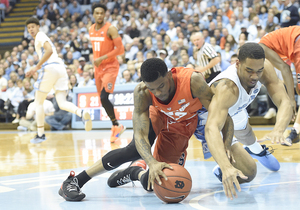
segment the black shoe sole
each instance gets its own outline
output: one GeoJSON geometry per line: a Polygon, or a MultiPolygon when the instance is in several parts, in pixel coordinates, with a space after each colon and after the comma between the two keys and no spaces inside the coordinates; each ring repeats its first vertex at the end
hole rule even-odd
{"type": "Polygon", "coordinates": [[[60,187],[59,191],[59,195],[65,199],[67,201],[80,201],[84,199],[85,198],[85,194],[82,194],[78,196],[77,197],[72,199],[68,197],[64,194],[62,189],[60,187]]]}

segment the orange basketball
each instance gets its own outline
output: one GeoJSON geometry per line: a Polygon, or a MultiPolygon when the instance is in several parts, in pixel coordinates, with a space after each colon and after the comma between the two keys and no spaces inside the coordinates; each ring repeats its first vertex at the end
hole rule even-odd
{"type": "Polygon", "coordinates": [[[167,182],[164,178],[160,178],[162,183],[160,186],[156,180],[155,179],[154,186],[154,191],[157,197],[163,201],[167,203],[177,203],[183,200],[189,195],[192,185],[192,180],[190,175],[188,171],[183,167],[177,164],[170,164],[173,168],[173,170],[167,168],[163,169],[163,171],[166,175],[168,178],[167,182]]]}

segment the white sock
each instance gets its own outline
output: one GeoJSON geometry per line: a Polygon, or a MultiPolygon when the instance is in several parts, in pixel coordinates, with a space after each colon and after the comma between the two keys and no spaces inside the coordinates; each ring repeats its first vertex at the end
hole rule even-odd
{"type": "Polygon", "coordinates": [[[298,135],[300,132],[300,124],[296,123],[294,123],[293,127],[296,131],[298,135]]]}
{"type": "Polygon", "coordinates": [[[81,114],[82,114],[82,110],[78,108],[75,112],[76,115],[80,117],[82,117],[81,114]]]}
{"type": "Polygon", "coordinates": [[[257,142],[254,143],[254,144],[247,146],[250,150],[252,153],[257,154],[258,154],[263,151],[263,149],[261,145],[257,142]]]}
{"type": "Polygon", "coordinates": [[[40,138],[44,133],[44,126],[40,127],[37,128],[37,133],[40,138]]]}

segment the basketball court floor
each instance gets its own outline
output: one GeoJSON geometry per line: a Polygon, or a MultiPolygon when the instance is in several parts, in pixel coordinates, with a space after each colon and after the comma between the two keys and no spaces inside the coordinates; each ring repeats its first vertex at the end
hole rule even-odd
{"type": "MultiPolygon", "coordinates": [[[[44,210],[77,209],[115,209],[119,210],[162,209],[199,209],[203,210],[242,209],[299,209],[300,185],[300,152],[299,143],[286,147],[279,145],[273,145],[269,142],[264,142],[268,146],[272,146],[274,150],[274,155],[280,161],[281,167],[280,172],[270,172],[257,161],[258,169],[257,177],[249,184],[244,184],[236,199],[232,200],[226,198],[222,185],[216,177],[212,174],[212,170],[216,164],[212,158],[208,160],[203,159],[201,144],[193,137],[190,142],[186,166],[192,177],[193,183],[191,193],[183,202],[176,204],[165,204],[152,193],[144,191],[139,182],[132,183],[116,188],[109,188],[106,183],[108,178],[113,171],[96,177],[84,186],[82,190],[87,196],[82,202],[68,202],[58,195],[58,191],[61,184],[67,177],[72,169],[78,174],[99,159],[110,150],[126,146],[132,138],[132,130],[124,133],[121,139],[111,145],[109,139],[110,131],[93,131],[89,132],[81,131],[53,132],[46,132],[47,141],[35,146],[29,142],[36,133],[24,132],[0,132],[0,209],[44,210]]],[[[270,131],[272,127],[253,127],[258,139],[263,137],[265,133],[270,131]]]]}

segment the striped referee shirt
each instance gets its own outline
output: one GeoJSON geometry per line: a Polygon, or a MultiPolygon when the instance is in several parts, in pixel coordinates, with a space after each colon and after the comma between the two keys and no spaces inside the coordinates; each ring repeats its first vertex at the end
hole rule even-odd
{"type": "MultiPolygon", "coordinates": [[[[199,50],[197,54],[197,60],[199,64],[199,66],[203,67],[207,66],[212,59],[218,56],[212,45],[211,45],[208,43],[204,42],[204,44],[199,50]]],[[[220,62],[210,69],[206,70],[205,73],[206,74],[210,74],[213,72],[221,72],[220,62]]]]}

